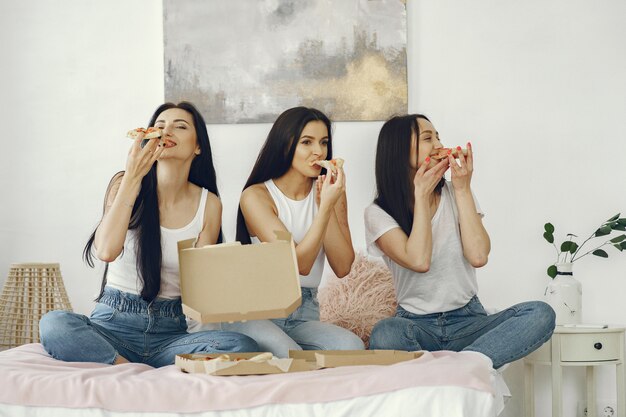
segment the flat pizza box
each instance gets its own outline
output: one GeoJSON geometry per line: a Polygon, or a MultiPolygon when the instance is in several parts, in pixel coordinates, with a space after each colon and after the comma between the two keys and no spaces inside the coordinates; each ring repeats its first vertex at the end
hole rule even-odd
{"type": "Polygon", "coordinates": [[[219,322],[228,322],[286,317],[301,305],[301,293],[295,246],[290,233],[276,230],[277,242],[242,245],[238,242],[194,248],[195,238],[178,242],[178,248],[182,305],[184,314],[200,323],[219,322]]]}
{"type": "Polygon", "coordinates": [[[421,351],[414,351],[410,352],[395,350],[301,350],[289,350],[289,357],[296,359],[303,359],[309,362],[315,363],[318,368],[327,368],[343,366],[372,365],[388,365],[419,358],[424,353],[421,351]]]}
{"type": "Polygon", "coordinates": [[[307,371],[316,369],[316,365],[303,359],[281,359],[275,358],[260,362],[254,362],[246,360],[261,353],[258,352],[237,353],[228,353],[229,360],[219,360],[226,355],[217,353],[210,354],[206,353],[188,354],[182,354],[176,355],[175,361],[175,365],[180,368],[183,372],[190,373],[201,373],[218,376],[247,375],[260,375],[307,371]]]}

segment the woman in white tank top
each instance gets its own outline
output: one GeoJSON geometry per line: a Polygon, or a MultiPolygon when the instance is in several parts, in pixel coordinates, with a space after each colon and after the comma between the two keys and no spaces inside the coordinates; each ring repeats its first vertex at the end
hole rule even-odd
{"type": "Polygon", "coordinates": [[[363,349],[364,345],[360,338],[346,329],[319,321],[319,306],[317,300],[317,288],[320,282],[325,258],[337,276],[342,277],[348,274],[355,256],[347,220],[347,208],[344,171],[340,168],[335,176],[325,172],[313,162],[332,158],[331,122],[320,110],[298,107],[285,111],[278,118],[271,129],[241,196],[237,222],[237,240],[243,243],[271,242],[276,240],[274,230],[285,230],[291,233],[295,241],[302,293],[302,305],[286,319],[265,320],[242,323],[223,324],[223,328],[240,332],[255,339],[262,350],[268,350],[279,356],[285,357],[290,349],[363,349]]]}
{"type": "Polygon", "coordinates": [[[176,354],[206,352],[257,351],[259,346],[249,337],[232,332],[212,331],[189,334],[181,305],[176,244],[178,240],[197,237],[199,245],[213,244],[221,240],[221,203],[218,196],[215,173],[206,125],[201,115],[192,104],[184,102],[178,104],[166,103],[155,111],[149,125],[162,129],[162,137],[143,141],[143,133],[139,134],[129,152],[125,171],[114,176],[107,190],[103,217],[86,246],[84,253],[86,261],[93,267],[93,251],[98,258],[107,263],[97,304],[90,317],[64,311],[52,311],[41,318],[40,331],[42,345],[54,357],[65,361],[115,364],[130,362],[141,362],[157,367],[173,364],[176,354]]]}

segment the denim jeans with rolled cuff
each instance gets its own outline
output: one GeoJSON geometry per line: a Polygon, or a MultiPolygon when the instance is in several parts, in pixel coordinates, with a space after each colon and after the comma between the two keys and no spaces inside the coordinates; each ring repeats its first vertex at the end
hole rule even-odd
{"type": "Polygon", "coordinates": [[[237,333],[217,330],[200,332],[191,334],[187,332],[187,326],[180,299],[156,299],[149,303],[145,301],[138,295],[123,292],[107,286],[103,295],[97,304],[90,317],[66,311],[52,311],[44,315],[40,322],[40,340],[47,352],[57,359],[74,362],[94,362],[112,364],[119,354],[131,362],[144,363],[154,367],[159,367],[174,364],[175,355],[202,352],[215,353],[244,351],[251,352],[259,351],[257,343],[247,336],[237,333]]]}
{"type": "Polygon", "coordinates": [[[278,357],[288,357],[288,350],[359,350],[364,349],[364,344],[360,338],[348,330],[330,323],[320,322],[319,306],[317,298],[317,288],[302,287],[302,305],[286,318],[267,320],[258,320],[245,322],[223,323],[222,329],[240,332],[253,338],[259,345],[261,351],[269,351],[278,357]]]}
{"type": "Polygon", "coordinates": [[[363,342],[357,335],[346,329],[330,323],[320,321],[320,314],[317,296],[318,289],[302,287],[302,305],[285,319],[273,319],[272,322],[282,329],[286,334],[305,350],[361,350],[365,348],[363,342]]]}
{"type": "Polygon", "coordinates": [[[382,320],[375,325],[370,338],[370,349],[424,350],[433,351],[441,350],[462,351],[474,351],[482,353],[492,360],[494,368],[499,368],[505,364],[524,357],[538,348],[550,338],[555,327],[555,313],[549,305],[540,301],[523,302],[489,316],[475,295],[465,306],[448,312],[421,315],[412,313],[399,306],[395,316],[382,320]]]}

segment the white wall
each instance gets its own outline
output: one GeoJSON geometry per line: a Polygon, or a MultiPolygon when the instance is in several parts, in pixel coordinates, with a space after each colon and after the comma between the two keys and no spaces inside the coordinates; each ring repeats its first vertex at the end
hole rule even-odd
{"type": "Polygon", "coordinates": [[[0,269],[3,280],[12,262],[59,262],[67,289],[75,310],[84,314],[92,308],[92,300],[98,289],[99,274],[86,267],[81,260],[82,249],[101,213],[104,191],[113,173],[124,168],[129,141],[123,138],[128,127],[146,125],[152,111],[163,99],[162,11],[157,1],[46,1],[0,2],[2,75],[0,79],[3,151],[0,155],[0,187],[3,191],[0,215],[0,234],[1,238],[0,269]]]}
{"type": "MultiPolygon", "coordinates": [[[[411,12],[415,55],[410,69],[411,111],[421,111],[430,115],[445,141],[456,144],[470,138],[474,146],[476,165],[474,189],[486,214],[484,221],[493,242],[489,264],[478,273],[482,300],[487,305],[504,306],[528,299],[541,297],[548,280],[544,270],[553,260],[554,252],[541,236],[544,222],[551,221],[563,238],[565,233],[588,235],[602,222],[618,212],[626,213],[626,170],[623,164],[626,153],[626,52],[623,41],[626,37],[626,3],[619,1],[591,2],[580,0],[543,1],[529,0],[523,2],[488,0],[466,2],[423,0],[414,3],[411,12]]],[[[583,284],[583,320],[590,322],[626,323],[624,300],[626,293],[626,255],[612,250],[608,260],[585,258],[575,264],[575,274],[583,284]]],[[[565,372],[565,415],[575,416],[577,401],[584,399],[583,370],[567,368],[565,372]]],[[[598,399],[615,398],[615,367],[601,367],[598,399]]],[[[538,415],[549,415],[550,388],[545,382],[537,388],[538,415]]],[[[538,378],[549,379],[547,369],[541,369],[538,378]]],[[[521,389],[519,371],[513,383],[521,389]]]]}
{"type": "MultiPolygon", "coordinates": [[[[475,150],[474,189],[485,212],[493,248],[489,264],[478,272],[484,304],[501,307],[541,296],[548,281],[544,270],[553,260],[553,249],[541,238],[543,223],[552,221],[561,233],[589,234],[606,218],[626,208],[626,175],[622,163],[626,154],[626,54],[622,43],[626,36],[626,3],[619,0],[592,2],[581,0],[540,1],[480,0],[469,2],[446,0],[409,0],[409,111],[429,114],[446,144],[455,145],[471,140],[475,150]]],[[[3,130],[0,158],[0,285],[12,262],[60,262],[67,290],[76,311],[88,314],[99,285],[100,271],[87,268],[80,259],[83,245],[99,218],[104,190],[113,172],[123,169],[129,143],[123,136],[130,127],[145,125],[154,108],[163,101],[162,3],[149,0],[0,2],[0,112],[3,130]]],[[[224,208],[224,226],[228,239],[234,238],[235,202],[270,125],[209,125],[224,208]]],[[[362,210],[373,197],[375,141],[381,122],[335,124],[335,153],[347,159],[348,193],[353,240],[360,249],[364,246],[362,210]]],[[[583,259],[574,270],[584,287],[584,321],[626,324],[626,256],[610,251],[610,259],[583,259]]],[[[582,369],[565,370],[566,415],[575,415],[576,402],[585,396],[582,369]]],[[[519,364],[506,374],[515,396],[505,415],[521,415],[521,374],[519,364]]],[[[537,387],[538,415],[549,415],[549,372],[539,370],[537,387]]],[[[608,367],[600,372],[598,398],[615,399],[614,370],[608,367]]]]}

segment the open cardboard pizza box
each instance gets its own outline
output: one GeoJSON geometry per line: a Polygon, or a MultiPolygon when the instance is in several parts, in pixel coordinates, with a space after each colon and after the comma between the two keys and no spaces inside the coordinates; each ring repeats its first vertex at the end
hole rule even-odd
{"type": "Polygon", "coordinates": [[[414,351],[410,352],[395,350],[297,350],[289,350],[289,357],[295,359],[303,359],[311,363],[315,363],[317,368],[327,368],[343,366],[372,365],[389,365],[422,357],[423,351],[414,351]]]}
{"type": "Polygon", "coordinates": [[[259,375],[306,371],[318,368],[315,364],[302,359],[295,359],[287,358],[281,359],[272,357],[271,353],[266,353],[271,359],[259,361],[254,361],[248,360],[263,353],[247,353],[232,353],[226,354],[212,353],[182,354],[176,355],[175,364],[178,367],[184,372],[189,373],[202,373],[219,376],[244,375],[259,375]]]}
{"type": "Polygon", "coordinates": [[[275,231],[278,242],[242,245],[238,242],[205,246],[200,248],[193,248],[195,238],[178,242],[178,247],[182,304],[184,314],[193,319],[202,323],[215,322],[228,322],[286,317],[301,304],[301,293],[295,248],[291,235],[287,232],[275,231]]]}

